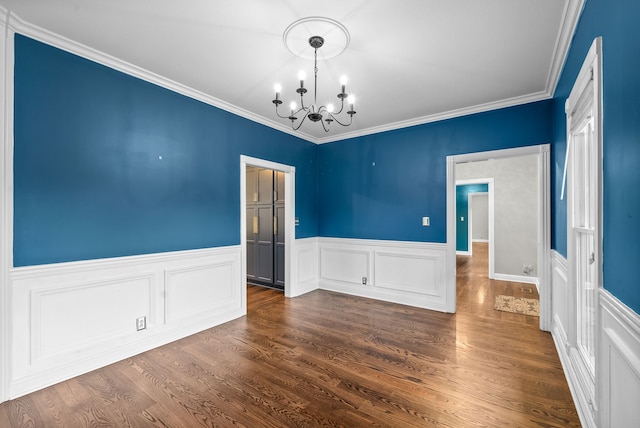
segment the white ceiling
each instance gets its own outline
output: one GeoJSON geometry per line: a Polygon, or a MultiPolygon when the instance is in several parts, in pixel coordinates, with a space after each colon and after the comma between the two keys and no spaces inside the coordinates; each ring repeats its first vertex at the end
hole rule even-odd
{"type": "Polygon", "coordinates": [[[319,62],[318,102],[331,102],[339,91],[338,79],[343,73],[349,77],[348,91],[356,95],[354,125],[344,128],[334,125],[328,134],[319,125],[307,121],[296,135],[320,143],[510,105],[547,98],[552,95],[572,30],[567,22],[567,11],[576,0],[324,0],[320,1],[206,0],[0,0],[2,6],[22,20],[177,82],[209,96],[214,105],[231,105],[236,112],[279,129],[290,129],[286,120],[276,118],[272,102],[274,82],[282,83],[285,105],[294,98],[298,69],[305,68],[309,77],[313,72],[313,62],[293,56],[283,42],[283,32],[292,22],[305,17],[320,16],[337,20],[347,28],[351,37],[349,47],[339,56],[319,62]]]}

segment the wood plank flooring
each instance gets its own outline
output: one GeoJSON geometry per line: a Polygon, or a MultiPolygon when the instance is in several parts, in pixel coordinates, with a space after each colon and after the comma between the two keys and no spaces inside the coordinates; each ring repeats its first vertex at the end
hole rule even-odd
{"type": "Polygon", "coordinates": [[[535,289],[521,284],[490,281],[486,278],[486,248],[474,248],[474,256],[458,259],[458,314],[446,314],[318,290],[294,299],[285,299],[280,291],[249,286],[247,316],[0,405],[0,427],[380,427],[503,427],[557,427],[580,426],[551,336],[538,330],[538,318],[492,310],[494,294],[535,295],[535,289]]]}

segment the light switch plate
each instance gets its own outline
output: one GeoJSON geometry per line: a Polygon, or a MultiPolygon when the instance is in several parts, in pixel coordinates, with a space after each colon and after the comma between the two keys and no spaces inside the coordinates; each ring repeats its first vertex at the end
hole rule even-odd
{"type": "Polygon", "coordinates": [[[422,225],[425,226],[429,226],[430,224],[430,217],[422,217],[422,225]]]}

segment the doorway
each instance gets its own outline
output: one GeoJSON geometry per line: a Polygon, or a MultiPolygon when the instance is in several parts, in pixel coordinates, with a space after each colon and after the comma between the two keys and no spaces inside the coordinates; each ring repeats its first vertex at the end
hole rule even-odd
{"type": "Polygon", "coordinates": [[[247,255],[247,282],[256,285],[269,287],[284,291],[285,280],[284,275],[285,229],[285,209],[284,172],[255,166],[246,166],[246,222],[247,237],[246,241],[247,255]]]}
{"type": "Polygon", "coordinates": [[[459,163],[465,163],[531,155],[537,155],[537,172],[538,188],[537,197],[538,201],[537,208],[538,213],[536,226],[537,244],[536,258],[540,299],[540,328],[548,332],[551,326],[550,293],[550,182],[550,145],[542,145],[450,156],[447,157],[447,307],[450,312],[456,311],[456,185],[456,175],[455,166],[459,163]]]}
{"type": "Polygon", "coordinates": [[[281,171],[284,175],[284,226],[283,230],[284,236],[284,291],[285,297],[292,297],[299,294],[296,289],[294,268],[296,264],[295,259],[295,223],[294,219],[295,211],[295,167],[245,155],[240,155],[240,234],[241,256],[240,264],[241,270],[240,274],[241,278],[243,302],[243,308],[246,314],[247,254],[247,238],[248,232],[252,232],[252,222],[251,229],[247,230],[247,185],[246,181],[247,175],[247,168],[253,167],[269,169],[275,171],[281,171]]]}

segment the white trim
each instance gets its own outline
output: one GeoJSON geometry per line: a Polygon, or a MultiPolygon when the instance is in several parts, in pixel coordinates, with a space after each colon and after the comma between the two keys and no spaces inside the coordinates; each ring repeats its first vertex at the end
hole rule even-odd
{"type": "Polygon", "coordinates": [[[0,6],[0,166],[3,170],[0,174],[0,233],[1,237],[0,242],[0,404],[9,398],[9,384],[11,376],[10,365],[10,334],[12,309],[10,303],[11,296],[10,289],[10,270],[13,265],[13,112],[14,90],[13,86],[14,76],[14,35],[9,26],[10,17],[5,9],[0,6]]]}
{"type": "MultiPolygon", "coordinates": [[[[494,221],[495,185],[495,181],[493,177],[487,178],[470,179],[460,180],[456,180],[455,185],[480,184],[488,184],[488,192],[480,192],[483,194],[488,194],[488,205],[489,237],[488,241],[489,245],[488,252],[488,279],[495,279],[495,248],[494,221]]],[[[471,228],[469,225],[469,248],[468,255],[472,255],[471,246],[471,228]]],[[[470,225],[472,219],[468,219],[470,225]]],[[[460,254],[464,252],[456,252],[456,254],[460,254]]]]}
{"type": "Polygon", "coordinates": [[[537,277],[526,276],[522,275],[516,275],[496,273],[493,279],[503,281],[516,282],[532,284],[539,286],[539,282],[537,277]]]}
{"type": "Polygon", "coordinates": [[[455,166],[455,158],[452,156],[447,156],[446,160],[447,164],[446,169],[446,223],[447,239],[446,244],[447,256],[446,279],[447,301],[447,312],[456,313],[456,298],[457,294],[456,279],[456,193],[455,166]]]}
{"type": "Polygon", "coordinates": [[[566,0],[565,7],[561,23],[561,29],[557,38],[551,65],[547,79],[546,86],[546,91],[552,96],[555,92],[560,76],[567,58],[572,39],[575,33],[576,28],[578,24],[579,18],[584,7],[585,0],[566,0]]]}
{"type": "Polygon", "coordinates": [[[471,240],[473,241],[471,242],[484,243],[488,243],[489,241],[488,239],[484,239],[476,238],[471,240]]]}
{"type": "Polygon", "coordinates": [[[590,405],[584,407],[586,420],[598,421],[599,404],[603,398],[599,396],[602,391],[596,384],[599,375],[597,369],[602,338],[600,335],[601,325],[599,305],[600,292],[594,292],[594,356],[593,367],[590,358],[579,348],[578,281],[576,274],[578,267],[578,256],[574,237],[575,229],[573,222],[574,196],[571,192],[574,178],[572,169],[573,149],[571,144],[573,128],[573,113],[589,84],[593,82],[592,102],[595,139],[595,170],[597,183],[595,196],[597,201],[596,214],[597,218],[594,224],[594,281],[596,290],[601,289],[603,276],[602,265],[602,238],[603,218],[602,203],[603,197],[602,186],[602,40],[599,36],[593,42],[587,54],[565,105],[567,126],[567,153],[565,159],[565,168],[567,199],[567,285],[567,312],[568,316],[567,335],[570,348],[569,355],[577,381],[578,395],[590,405]]]}
{"type": "Polygon", "coordinates": [[[581,385],[581,378],[580,373],[575,363],[574,354],[563,319],[570,319],[573,315],[568,303],[568,273],[567,261],[561,254],[552,249],[551,254],[552,259],[551,263],[554,274],[552,277],[554,281],[552,285],[557,299],[552,302],[553,310],[553,321],[551,331],[552,337],[561,362],[566,379],[582,426],[595,428],[595,423],[592,417],[588,399],[581,385]]]}
{"type": "Polygon", "coordinates": [[[248,165],[284,172],[285,176],[285,279],[284,292],[286,297],[294,297],[302,293],[297,288],[297,267],[295,241],[295,167],[249,156],[240,155],[240,226],[242,277],[244,306],[246,310],[246,264],[247,260],[246,239],[247,235],[246,226],[246,169],[248,165]]]}
{"type": "Polygon", "coordinates": [[[624,304],[607,290],[602,288],[599,293],[601,298],[600,303],[603,308],[612,313],[615,317],[624,327],[628,331],[637,338],[637,340],[640,344],[640,315],[624,304]]]}
{"type": "Polygon", "coordinates": [[[549,272],[551,243],[550,234],[550,197],[551,193],[550,182],[550,144],[543,144],[516,148],[447,156],[447,247],[449,266],[447,274],[448,293],[455,295],[456,290],[455,253],[455,243],[456,239],[455,222],[455,163],[461,163],[492,159],[522,156],[535,154],[539,156],[540,161],[538,165],[540,185],[539,202],[540,214],[538,220],[538,272],[540,300],[540,330],[549,331],[551,327],[551,288],[549,272]]]}
{"type": "Polygon", "coordinates": [[[540,329],[546,331],[550,331],[552,324],[552,294],[551,271],[551,161],[550,145],[545,145],[541,151],[538,160],[538,203],[540,215],[538,221],[538,246],[537,250],[538,268],[538,290],[540,298],[540,329]]]}

